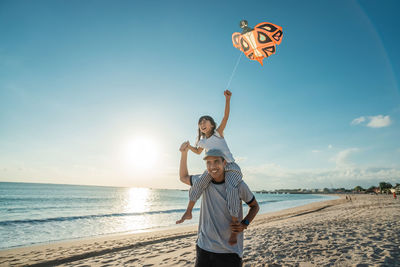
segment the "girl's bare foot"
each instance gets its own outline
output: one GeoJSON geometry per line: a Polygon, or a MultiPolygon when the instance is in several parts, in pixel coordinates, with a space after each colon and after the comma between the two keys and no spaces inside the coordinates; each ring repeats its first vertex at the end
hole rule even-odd
{"type": "Polygon", "coordinates": [[[188,220],[192,219],[192,213],[190,211],[186,211],[183,215],[181,219],[177,221],[176,220],[176,224],[178,224],[182,223],[186,220],[188,220]]]}
{"type": "Polygon", "coordinates": [[[237,242],[237,233],[234,233],[232,232],[228,242],[231,246],[236,244],[237,242]]]}

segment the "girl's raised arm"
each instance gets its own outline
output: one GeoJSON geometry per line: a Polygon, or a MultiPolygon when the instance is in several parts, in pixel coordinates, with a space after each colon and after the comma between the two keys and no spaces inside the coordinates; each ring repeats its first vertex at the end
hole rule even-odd
{"type": "Polygon", "coordinates": [[[226,99],[225,106],[225,111],[224,116],[217,130],[221,137],[223,137],[223,132],[225,128],[229,117],[230,109],[230,99],[232,94],[229,90],[225,90],[224,93],[226,99]]]}

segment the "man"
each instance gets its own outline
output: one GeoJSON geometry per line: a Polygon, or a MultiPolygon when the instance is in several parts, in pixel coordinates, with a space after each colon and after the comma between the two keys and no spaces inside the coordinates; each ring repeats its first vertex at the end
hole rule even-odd
{"type": "MultiPolygon", "coordinates": [[[[248,187],[243,181],[239,184],[239,197],[250,207],[247,215],[243,220],[243,212],[240,208],[239,218],[242,222],[233,224],[227,207],[225,181],[225,173],[224,168],[226,164],[223,153],[219,150],[211,149],[205,153],[205,158],[207,169],[213,180],[203,193],[200,214],[197,244],[196,249],[196,267],[229,266],[242,266],[243,246],[243,232],[255,217],[259,210],[258,204],[253,194],[248,187]],[[232,231],[238,233],[236,245],[229,245],[228,241],[232,231]]],[[[181,153],[180,168],[180,179],[184,184],[192,185],[194,179],[198,179],[201,175],[189,175],[187,165],[187,160],[188,148],[187,143],[183,143],[180,149],[181,153]]]]}

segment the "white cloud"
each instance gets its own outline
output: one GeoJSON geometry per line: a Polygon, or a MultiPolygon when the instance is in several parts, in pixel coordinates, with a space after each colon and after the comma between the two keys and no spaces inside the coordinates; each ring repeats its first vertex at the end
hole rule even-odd
{"type": "Polygon", "coordinates": [[[380,128],[389,126],[391,124],[391,120],[389,116],[390,115],[385,116],[381,115],[376,115],[378,116],[372,116],[368,117],[370,120],[368,124],[366,125],[369,127],[376,128],[380,128]]]}
{"type": "Polygon", "coordinates": [[[337,167],[348,167],[354,165],[350,162],[349,157],[350,155],[354,153],[359,151],[359,149],[357,148],[351,148],[340,151],[336,154],[331,160],[335,162],[337,167]]]}
{"type": "Polygon", "coordinates": [[[249,167],[246,168],[246,171],[250,174],[255,174],[253,175],[261,174],[268,175],[266,176],[273,177],[284,177],[288,175],[288,171],[283,169],[280,165],[273,163],[265,163],[267,164],[262,164],[257,166],[249,167]]]}
{"type": "Polygon", "coordinates": [[[238,163],[242,163],[246,161],[247,159],[247,157],[243,157],[239,156],[237,157],[235,157],[235,161],[238,163]]]}
{"type": "Polygon", "coordinates": [[[352,125],[356,125],[361,123],[365,121],[367,119],[363,116],[360,117],[355,119],[351,122],[352,125]]]}
{"type": "Polygon", "coordinates": [[[376,185],[383,181],[389,182],[393,184],[400,183],[400,168],[370,167],[365,168],[353,166],[342,166],[329,169],[304,169],[290,170],[273,163],[250,167],[245,167],[242,169],[244,174],[244,179],[249,185],[252,190],[260,190],[262,189],[269,190],[289,188],[306,188],[310,189],[317,188],[339,188],[343,187],[348,188],[353,188],[358,185],[368,189],[371,186],[376,185]]]}
{"type": "MultiPolygon", "coordinates": [[[[321,153],[327,151],[324,149],[315,149],[311,150],[311,152],[317,154],[317,153],[321,153]]],[[[333,147],[330,143],[327,147],[328,149],[332,149],[333,147]]]]}
{"type": "Polygon", "coordinates": [[[375,128],[380,128],[389,126],[392,122],[389,115],[383,116],[385,115],[377,115],[375,116],[369,116],[367,117],[363,116],[353,119],[353,122],[352,120],[351,125],[356,125],[361,124],[365,122],[367,122],[366,126],[368,127],[375,128]]]}
{"type": "Polygon", "coordinates": [[[351,157],[362,151],[358,148],[349,148],[338,152],[331,160],[336,165],[330,168],[318,169],[293,169],[287,168],[273,162],[261,164],[256,166],[242,167],[244,179],[249,185],[251,189],[256,190],[264,189],[267,190],[297,188],[306,188],[310,189],[315,188],[339,188],[343,187],[348,188],[353,188],[358,185],[368,189],[371,186],[376,185],[383,181],[389,182],[393,184],[400,183],[400,165],[390,167],[378,166],[359,166],[354,162],[351,161],[351,157]]]}

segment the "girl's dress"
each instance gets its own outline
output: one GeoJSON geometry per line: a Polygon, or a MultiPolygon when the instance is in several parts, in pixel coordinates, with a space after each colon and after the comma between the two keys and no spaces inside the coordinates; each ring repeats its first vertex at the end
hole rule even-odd
{"type": "MultiPolygon", "coordinates": [[[[242,179],[242,175],[240,167],[236,164],[232,154],[229,149],[225,140],[216,130],[213,135],[208,138],[204,138],[200,139],[197,145],[205,150],[206,152],[211,149],[217,149],[223,152],[225,160],[227,161],[225,168],[225,178],[227,197],[227,201],[229,213],[234,217],[238,218],[241,202],[239,198],[238,186],[242,179]]],[[[212,180],[212,178],[207,169],[193,184],[189,191],[189,196],[190,200],[196,202],[212,180]]]]}

